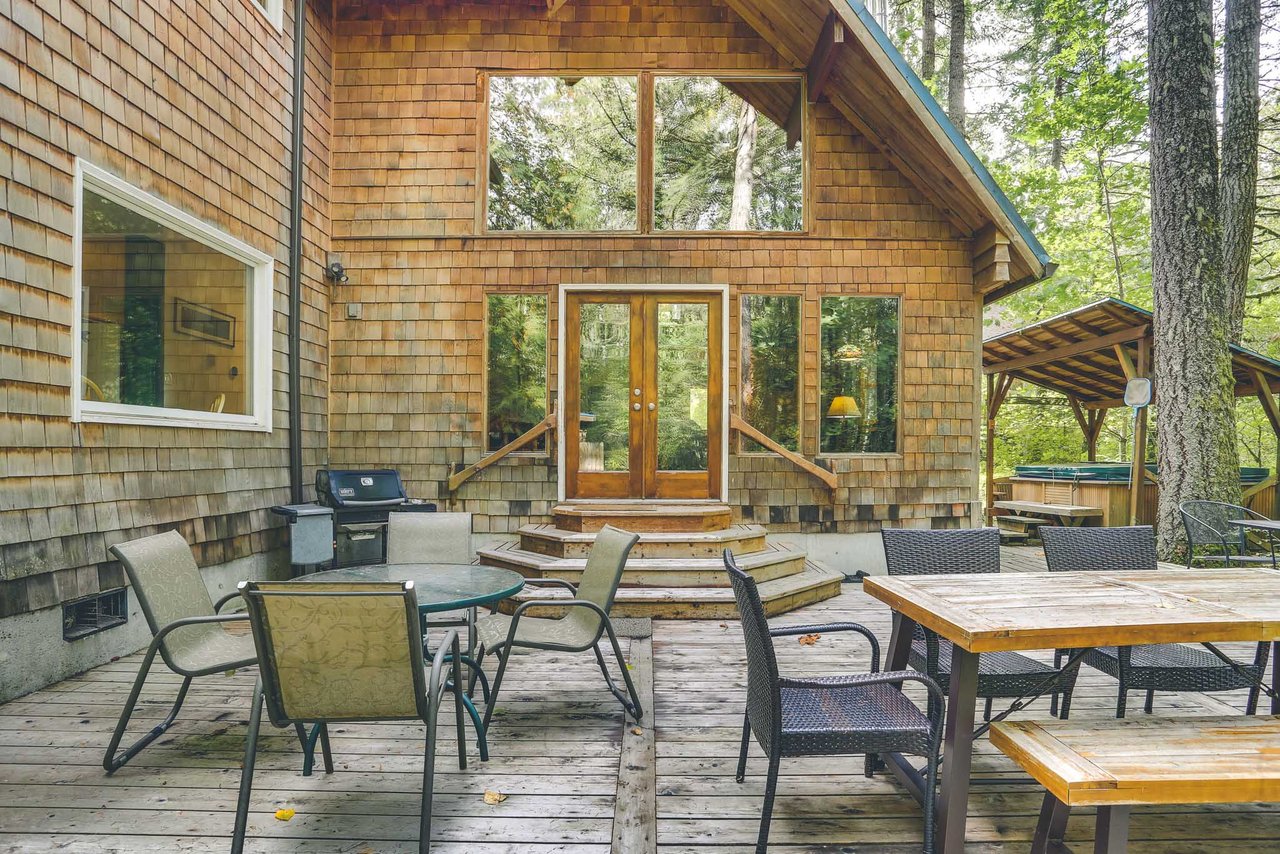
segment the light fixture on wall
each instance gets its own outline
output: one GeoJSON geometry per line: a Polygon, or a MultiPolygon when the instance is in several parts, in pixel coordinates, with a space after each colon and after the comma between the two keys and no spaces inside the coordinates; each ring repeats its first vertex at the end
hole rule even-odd
{"type": "Polygon", "coordinates": [[[335,260],[330,263],[326,268],[326,277],[333,282],[339,284],[346,283],[349,278],[346,273],[345,268],[340,262],[335,260]]]}

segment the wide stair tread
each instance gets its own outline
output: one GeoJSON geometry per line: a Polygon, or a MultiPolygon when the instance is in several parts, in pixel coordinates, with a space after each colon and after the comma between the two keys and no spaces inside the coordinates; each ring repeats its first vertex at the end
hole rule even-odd
{"type": "MultiPolygon", "coordinates": [[[[618,590],[612,610],[614,616],[649,617],[663,619],[733,619],[737,613],[732,590],[726,587],[625,587],[618,590]]],[[[807,560],[803,571],[789,576],[757,583],[757,588],[767,615],[771,616],[783,613],[838,595],[844,574],[807,560]]],[[[503,610],[511,611],[519,602],[529,599],[553,600],[570,597],[563,589],[526,587],[524,591],[503,603],[503,610]]],[[[541,612],[551,616],[553,611],[547,609],[541,612]]]]}
{"type": "MultiPolygon", "coordinates": [[[[702,587],[706,586],[729,587],[721,555],[703,557],[683,556],[659,557],[629,557],[624,571],[622,585],[627,586],[643,585],[664,588],[672,586],[702,587]]],[[[534,577],[554,577],[576,582],[586,568],[587,557],[556,557],[520,548],[519,544],[510,542],[477,551],[481,562],[511,568],[534,577]]],[[[787,544],[766,542],[761,550],[735,555],[739,565],[761,582],[799,573],[805,569],[805,551],[787,544]]]]}
{"type": "MultiPolygon", "coordinates": [[[[658,532],[638,532],[639,540],[630,554],[635,558],[680,557],[719,557],[725,547],[737,553],[755,552],[764,548],[767,532],[763,526],[752,524],[735,524],[723,529],[710,531],[658,532]]],[[[523,526],[519,531],[521,549],[555,557],[586,557],[599,532],[564,530],[549,524],[531,524],[523,526]]]]}
{"type": "Polygon", "coordinates": [[[555,526],[563,530],[578,532],[599,531],[605,524],[636,532],[684,532],[721,530],[730,526],[732,514],[728,505],[720,503],[690,503],[686,504],[653,502],[639,503],[592,503],[561,503],[553,508],[552,515],[555,526]]]}

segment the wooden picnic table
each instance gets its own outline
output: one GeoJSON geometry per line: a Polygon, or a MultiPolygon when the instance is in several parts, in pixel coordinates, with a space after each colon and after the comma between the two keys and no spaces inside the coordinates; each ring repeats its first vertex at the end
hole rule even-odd
{"type": "Polygon", "coordinates": [[[1104,517],[1104,508],[1084,505],[1065,505],[1019,500],[1001,500],[994,502],[993,506],[998,509],[1007,510],[1021,516],[1046,518],[1060,526],[1081,526],[1091,519],[1104,517]]]}
{"type": "MultiPolygon", "coordinates": [[[[954,643],[945,728],[938,833],[940,852],[954,854],[963,850],[972,754],[979,653],[1183,642],[1272,641],[1272,686],[1280,687],[1280,570],[1243,567],[1222,569],[1185,569],[1132,572],[1072,572],[962,575],[874,576],[863,579],[864,592],[888,604],[894,611],[892,635],[885,670],[906,669],[913,628],[918,623],[954,643]]],[[[920,776],[903,756],[885,755],[886,764],[919,799],[925,797],[920,776]]],[[[1274,699],[1272,713],[1280,713],[1274,699]]]]}

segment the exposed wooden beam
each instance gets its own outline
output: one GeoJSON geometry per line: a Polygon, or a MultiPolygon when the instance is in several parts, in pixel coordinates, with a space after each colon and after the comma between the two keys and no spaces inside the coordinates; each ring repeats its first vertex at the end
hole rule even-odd
{"type": "Polygon", "coordinates": [[[548,17],[554,16],[561,8],[567,4],[568,0],[547,0],[548,17]]]}
{"type": "Polygon", "coordinates": [[[807,95],[810,103],[816,103],[824,92],[846,38],[845,24],[833,10],[827,17],[808,66],[807,95]]]}
{"type": "Polygon", "coordinates": [[[1017,370],[1111,347],[1116,344],[1145,339],[1149,329],[1148,324],[1132,328],[1122,330],[1078,343],[1036,353],[984,367],[984,373],[998,373],[1017,370]]]}
{"type": "Polygon", "coordinates": [[[1253,370],[1251,372],[1257,396],[1268,419],[1279,440],[1280,438],[1280,405],[1270,391],[1270,387],[1261,371],[1253,370]]]}
{"type": "Polygon", "coordinates": [[[1138,376],[1137,370],[1127,350],[1123,345],[1117,344],[1113,348],[1124,372],[1126,380],[1131,380],[1138,376]]]}

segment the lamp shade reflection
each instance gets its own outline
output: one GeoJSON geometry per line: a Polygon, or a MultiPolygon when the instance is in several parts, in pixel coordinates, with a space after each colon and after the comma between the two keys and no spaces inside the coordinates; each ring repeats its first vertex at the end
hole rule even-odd
{"type": "Polygon", "coordinates": [[[854,397],[841,395],[833,398],[826,414],[827,418],[846,419],[858,418],[862,415],[854,397]]]}

